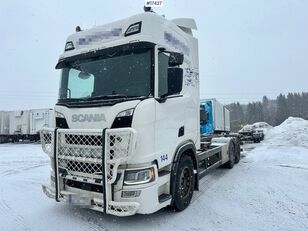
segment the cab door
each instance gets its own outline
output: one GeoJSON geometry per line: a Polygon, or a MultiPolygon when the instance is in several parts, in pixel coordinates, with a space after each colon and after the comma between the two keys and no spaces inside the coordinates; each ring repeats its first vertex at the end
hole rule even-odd
{"type": "Polygon", "coordinates": [[[169,55],[158,51],[157,59],[156,63],[158,67],[156,70],[158,74],[156,75],[158,80],[156,86],[157,90],[156,90],[155,113],[156,118],[155,127],[155,145],[157,156],[159,166],[162,167],[171,163],[173,155],[179,143],[181,143],[185,138],[185,110],[186,100],[184,96],[180,94],[175,94],[164,97],[168,92],[168,61],[169,55]]]}

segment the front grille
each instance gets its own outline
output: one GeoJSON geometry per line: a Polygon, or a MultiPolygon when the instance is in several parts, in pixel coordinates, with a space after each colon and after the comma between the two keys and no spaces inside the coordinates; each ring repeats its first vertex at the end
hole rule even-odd
{"type": "Polygon", "coordinates": [[[74,172],[80,172],[90,174],[101,174],[102,172],[102,164],[90,163],[81,162],[77,161],[65,161],[65,166],[60,166],[62,167],[69,171],[74,172]]]}
{"type": "Polygon", "coordinates": [[[57,140],[58,160],[59,167],[65,169],[69,175],[85,177],[92,179],[97,179],[98,177],[102,177],[102,143],[103,145],[102,136],[102,130],[93,131],[74,130],[68,129],[66,130],[61,130],[58,134],[57,140]]]}
{"type": "Polygon", "coordinates": [[[102,146],[102,137],[101,135],[95,136],[97,135],[79,135],[65,134],[65,140],[67,144],[81,145],[92,146],[102,146]]]}
{"type": "Polygon", "coordinates": [[[104,166],[107,182],[111,184],[116,180],[118,166],[132,158],[136,145],[136,133],[134,129],[128,128],[121,128],[119,129],[107,129],[105,132],[105,139],[103,142],[103,130],[99,129],[91,129],[87,130],[81,129],[57,129],[56,131],[51,129],[43,129],[41,133],[42,141],[42,145],[45,152],[52,156],[56,153],[57,157],[58,166],[65,171],[67,175],[79,177],[83,177],[94,180],[98,179],[102,179],[103,163],[106,165],[104,166]],[[105,153],[103,153],[103,148],[104,142],[106,142],[105,147],[105,153]],[[56,152],[52,152],[56,143],[56,152]],[[105,160],[103,161],[103,156],[105,156],[105,160]]]}

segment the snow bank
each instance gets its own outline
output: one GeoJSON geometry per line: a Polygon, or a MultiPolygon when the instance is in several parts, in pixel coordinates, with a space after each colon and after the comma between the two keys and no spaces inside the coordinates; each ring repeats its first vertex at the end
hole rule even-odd
{"type": "Polygon", "coordinates": [[[305,120],[301,118],[289,117],[289,118],[285,120],[282,124],[271,129],[270,129],[266,135],[265,140],[266,143],[274,145],[289,146],[300,146],[307,147],[308,149],[308,120],[305,120]]]}

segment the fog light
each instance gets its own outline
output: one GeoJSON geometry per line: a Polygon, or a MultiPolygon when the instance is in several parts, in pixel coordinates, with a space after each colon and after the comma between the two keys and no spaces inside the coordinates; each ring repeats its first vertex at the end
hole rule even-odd
{"type": "Polygon", "coordinates": [[[137,190],[135,191],[122,191],[122,193],[121,197],[124,198],[128,198],[139,197],[141,193],[141,190],[137,190]]]}

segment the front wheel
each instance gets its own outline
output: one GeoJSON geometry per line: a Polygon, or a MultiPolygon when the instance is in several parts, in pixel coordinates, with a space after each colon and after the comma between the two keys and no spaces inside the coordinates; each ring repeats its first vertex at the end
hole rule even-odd
{"type": "Polygon", "coordinates": [[[193,166],[192,159],[188,156],[183,156],[180,161],[177,171],[176,170],[175,182],[174,201],[174,202],[173,206],[176,210],[181,211],[187,208],[190,203],[193,193],[194,189],[195,179],[193,170],[193,166]]]}

